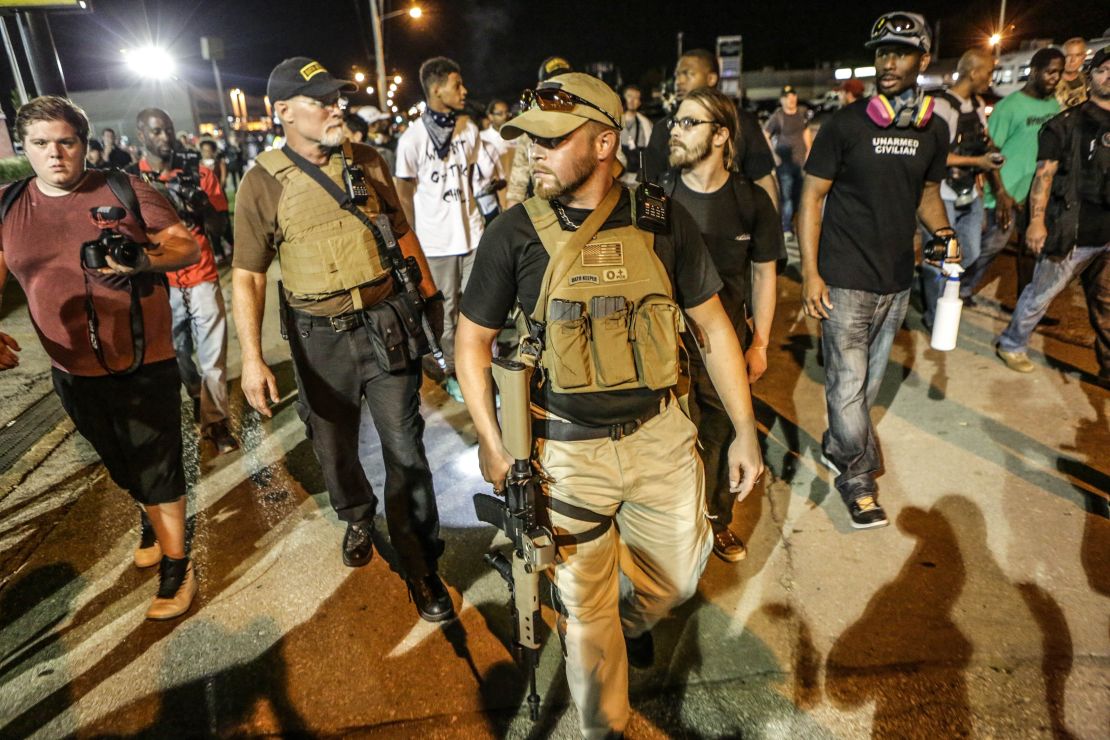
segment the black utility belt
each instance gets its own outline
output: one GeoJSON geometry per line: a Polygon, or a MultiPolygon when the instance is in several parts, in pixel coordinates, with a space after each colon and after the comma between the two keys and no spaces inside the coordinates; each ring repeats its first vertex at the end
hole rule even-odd
{"type": "Polygon", "coordinates": [[[602,426],[590,426],[550,419],[534,419],[532,423],[532,432],[534,437],[557,441],[579,441],[608,438],[616,441],[635,433],[646,423],[660,414],[672,401],[669,393],[664,399],[641,417],[629,421],[602,426]]]}
{"type": "Polygon", "coordinates": [[[407,293],[399,292],[369,307],[353,312],[332,317],[314,315],[286,306],[292,326],[286,327],[288,335],[292,329],[304,336],[315,327],[325,327],[334,333],[346,333],[361,327],[366,330],[376,362],[387,372],[397,372],[405,370],[431,350],[422,325],[422,305],[407,293]]]}

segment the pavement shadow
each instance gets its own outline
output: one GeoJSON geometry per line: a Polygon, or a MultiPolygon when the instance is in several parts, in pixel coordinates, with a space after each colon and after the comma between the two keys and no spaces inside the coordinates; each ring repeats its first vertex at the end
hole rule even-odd
{"type": "Polygon", "coordinates": [[[873,702],[875,706],[872,728],[872,738],[919,736],[924,713],[948,736],[966,736],[972,731],[972,715],[964,673],[972,654],[973,645],[953,621],[952,610],[965,585],[966,573],[961,547],[944,507],[955,497],[946,497],[929,511],[914,507],[904,509],[895,521],[900,530],[917,540],[917,545],[894,580],[877,591],[860,618],[840,635],[826,659],[826,694],[840,707],[859,708],[873,702]],[[926,680],[930,693],[923,696],[920,687],[921,681],[926,680]]]}
{"type": "Polygon", "coordinates": [[[1051,724],[1053,737],[1059,740],[1068,740],[1073,737],[1065,723],[1066,684],[1074,663],[1074,653],[1070,630],[1064,611],[1049,593],[1034,583],[1023,583],[1016,585],[1042,633],[1042,662],[1041,667],[1044,678],[1047,710],[1051,724]]]}
{"type": "MultiPolygon", "coordinates": [[[[17,581],[0,592],[0,635],[5,639],[0,644],[0,687],[29,672],[34,673],[40,665],[64,656],[66,649],[53,629],[70,615],[73,597],[80,592],[84,580],[70,563],[53,563],[38,567],[25,574],[17,581]],[[40,612],[25,629],[13,633],[11,629],[32,611],[40,612]]],[[[60,710],[70,703],[67,696],[59,695],[56,699],[60,706],[54,708],[60,710]]],[[[57,670],[50,668],[37,675],[45,676],[57,670]]]]}

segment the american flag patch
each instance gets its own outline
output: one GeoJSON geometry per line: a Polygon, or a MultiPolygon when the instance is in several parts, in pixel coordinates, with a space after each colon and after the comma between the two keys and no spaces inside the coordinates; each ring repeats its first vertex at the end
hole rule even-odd
{"type": "Polygon", "coordinates": [[[582,249],[581,260],[583,266],[588,267],[624,266],[623,247],[622,242],[607,242],[605,243],[589,243],[582,249]]]}

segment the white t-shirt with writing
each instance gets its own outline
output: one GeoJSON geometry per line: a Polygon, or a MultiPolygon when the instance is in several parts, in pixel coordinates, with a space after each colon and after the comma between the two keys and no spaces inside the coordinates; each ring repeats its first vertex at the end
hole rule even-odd
{"type": "Polygon", "coordinates": [[[414,211],[414,228],[426,257],[439,257],[465,255],[476,249],[483,231],[483,221],[469,177],[469,170],[481,153],[478,127],[469,121],[453,137],[446,159],[438,159],[423,120],[414,120],[399,139],[396,154],[396,177],[415,180],[414,211]]]}

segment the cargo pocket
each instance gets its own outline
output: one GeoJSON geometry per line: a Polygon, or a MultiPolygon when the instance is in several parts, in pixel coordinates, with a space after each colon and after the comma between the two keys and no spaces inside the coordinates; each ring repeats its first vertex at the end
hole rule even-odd
{"type": "Polygon", "coordinates": [[[571,389],[589,385],[591,381],[589,339],[589,320],[587,316],[582,316],[577,319],[549,321],[546,330],[546,340],[548,360],[546,368],[556,389],[571,389]]]}
{"type": "Polygon", "coordinates": [[[611,387],[636,381],[636,366],[630,339],[630,311],[626,308],[612,313],[602,318],[592,317],[592,347],[597,376],[598,386],[611,387]]]}
{"type": "Polygon", "coordinates": [[[648,388],[655,389],[669,388],[677,384],[679,373],[678,350],[679,336],[684,325],[679,307],[672,299],[664,295],[657,294],[644,297],[637,308],[633,323],[633,335],[640,379],[648,388]]]}
{"type": "Polygon", "coordinates": [[[374,306],[366,314],[366,327],[375,359],[381,368],[388,372],[397,372],[407,369],[411,360],[408,354],[407,339],[404,323],[394,306],[387,301],[374,306]]]}

